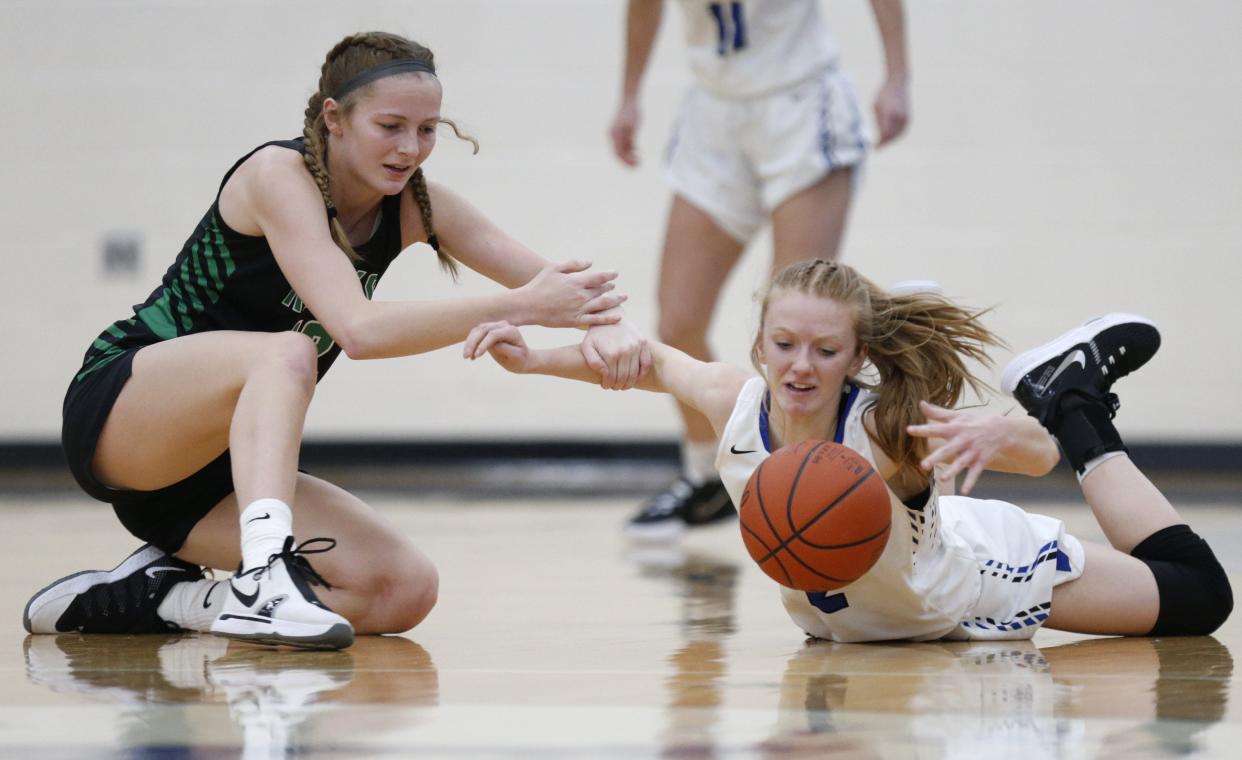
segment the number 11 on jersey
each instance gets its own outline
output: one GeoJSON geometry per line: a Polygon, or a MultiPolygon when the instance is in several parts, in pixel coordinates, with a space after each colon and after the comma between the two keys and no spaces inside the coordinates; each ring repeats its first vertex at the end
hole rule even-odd
{"type": "Polygon", "coordinates": [[[717,24],[718,34],[718,54],[723,57],[731,51],[738,51],[743,49],[747,46],[746,30],[742,2],[735,1],[726,3],[715,2],[709,3],[709,10],[717,24]]]}

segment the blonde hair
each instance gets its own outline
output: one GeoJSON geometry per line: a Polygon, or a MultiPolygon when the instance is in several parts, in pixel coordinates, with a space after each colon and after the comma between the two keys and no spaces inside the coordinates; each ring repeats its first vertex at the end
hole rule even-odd
{"type": "Polygon", "coordinates": [[[956,407],[967,385],[978,394],[989,387],[967,369],[966,358],[990,366],[987,348],[1004,344],[978,320],[987,310],[970,311],[933,292],[890,294],[849,266],[835,261],[816,259],[791,264],[774,276],[762,298],[759,329],[751,353],[752,362],[761,373],[760,349],[769,303],[776,294],[791,291],[828,299],[847,305],[851,309],[858,352],[864,352],[875,377],[874,383],[862,377],[851,378],[852,383],[877,394],[874,416],[876,443],[905,475],[923,472],[918,464],[928,453],[926,440],[907,435],[906,426],[925,421],[918,405],[921,399],[946,408],[956,407]]]}
{"type": "MultiPolygon", "coordinates": [[[[323,101],[339,92],[341,87],[361,73],[378,65],[393,61],[410,60],[424,62],[430,71],[434,71],[434,55],[428,48],[397,35],[383,32],[368,32],[348,36],[336,44],[328,53],[322,66],[316,92],[310,96],[304,115],[304,162],[320,191],[329,214],[330,229],[334,241],[354,263],[362,261],[350,243],[343,227],[337,217],[330,193],[331,179],[328,172],[326,158],[328,134],[323,112],[323,101]]],[[[421,166],[414,172],[408,184],[419,210],[428,241],[436,251],[442,268],[456,278],[458,270],[455,260],[440,248],[434,231],[430,198],[421,166]]],[[[342,115],[347,116],[369,85],[364,85],[342,94],[338,102],[342,115]]],[[[471,142],[477,154],[478,141],[461,133],[451,120],[441,118],[441,122],[451,127],[457,137],[471,142]]]]}

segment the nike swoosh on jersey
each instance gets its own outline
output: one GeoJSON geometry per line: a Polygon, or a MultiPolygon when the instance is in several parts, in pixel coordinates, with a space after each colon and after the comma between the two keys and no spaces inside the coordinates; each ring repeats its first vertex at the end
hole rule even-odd
{"type": "Polygon", "coordinates": [[[730,453],[737,455],[755,453],[756,450],[738,450],[735,444],[730,446],[730,453]]]}
{"type": "Polygon", "coordinates": [[[153,579],[157,578],[156,573],[181,572],[186,572],[186,568],[174,567],[148,567],[145,572],[146,576],[153,579]]]}
{"type": "Polygon", "coordinates": [[[230,587],[235,597],[245,605],[249,607],[253,606],[257,600],[260,592],[260,586],[257,584],[253,593],[247,595],[240,591],[237,587],[230,583],[230,587]]]}

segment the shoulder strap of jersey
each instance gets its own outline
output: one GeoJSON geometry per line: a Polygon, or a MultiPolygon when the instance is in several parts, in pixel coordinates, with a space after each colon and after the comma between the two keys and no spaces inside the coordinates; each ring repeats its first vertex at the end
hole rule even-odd
{"type": "Polygon", "coordinates": [[[226,173],[221,182],[217,191],[217,201],[224,186],[238,168],[244,162],[261,149],[274,145],[304,153],[305,149],[304,144],[304,138],[300,137],[290,140],[276,140],[267,142],[256,147],[237,160],[226,173]]]}

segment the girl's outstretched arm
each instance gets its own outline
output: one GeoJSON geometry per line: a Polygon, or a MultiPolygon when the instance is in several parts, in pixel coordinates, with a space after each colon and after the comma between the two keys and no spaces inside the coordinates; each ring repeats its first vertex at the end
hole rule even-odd
{"type": "MultiPolygon", "coordinates": [[[[222,189],[219,200],[222,220],[240,233],[265,237],[284,276],[317,321],[350,358],[380,358],[418,354],[458,342],[480,321],[498,319],[555,326],[584,326],[616,323],[622,317],[616,309],[625,299],[613,290],[614,272],[589,272],[589,261],[550,264],[527,249],[518,250],[511,240],[480,221],[481,215],[455,196],[441,195],[439,213],[450,252],[460,256],[461,260],[511,289],[495,294],[428,301],[372,301],[367,298],[353,265],[332,240],[321,194],[297,152],[273,146],[261,149],[243,163],[222,189]],[[488,231],[469,236],[460,232],[473,220],[488,231]],[[497,263],[512,253],[511,263],[497,263]]],[[[404,205],[415,205],[407,193],[402,194],[402,235],[411,234],[404,205]]]]}
{"type": "MultiPolygon", "coordinates": [[[[649,342],[653,359],[652,370],[635,386],[648,391],[667,393],[705,415],[719,433],[724,428],[743,385],[752,375],[746,371],[728,364],[702,362],[676,349],[657,342],[649,342]]],[[[544,374],[596,384],[600,384],[600,375],[588,366],[579,346],[573,345],[549,349],[533,349],[526,345],[518,329],[506,322],[487,322],[474,327],[465,341],[462,354],[468,359],[477,359],[488,353],[508,371],[523,374],[544,374]]]]}

